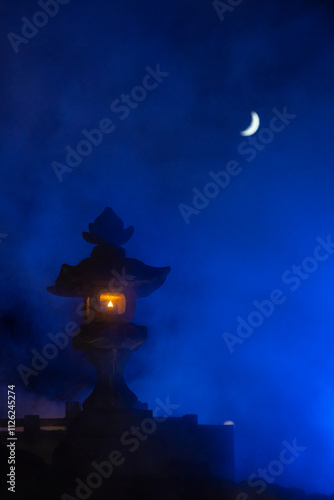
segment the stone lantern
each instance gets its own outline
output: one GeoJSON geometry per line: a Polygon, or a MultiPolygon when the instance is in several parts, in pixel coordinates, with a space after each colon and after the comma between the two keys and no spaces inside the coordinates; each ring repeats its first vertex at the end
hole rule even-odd
{"type": "Polygon", "coordinates": [[[137,298],[147,297],[162,285],[170,271],[170,267],[151,267],[136,259],[127,258],[123,246],[131,237],[135,228],[131,226],[125,229],[122,221],[111,208],[106,208],[100,216],[93,223],[89,224],[89,232],[82,233],[84,239],[95,246],[90,256],[75,266],[63,264],[54,286],[48,287],[48,291],[61,297],[83,297],[83,323],[78,334],[73,339],[73,345],[75,349],[88,353],[88,359],[97,371],[97,383],[92,393],[83,404],[83,410],[115,410],[136,408],[138,398],[127,386],[123,377],[123,368],[133,351],[137,350],[147,337],[147,330],[145,326],[138,326],[130,322],[135,314],[137,298]]]}

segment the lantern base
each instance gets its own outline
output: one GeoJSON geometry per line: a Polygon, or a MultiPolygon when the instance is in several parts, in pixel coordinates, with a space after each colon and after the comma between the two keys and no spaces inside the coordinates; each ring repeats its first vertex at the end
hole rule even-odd
{"type": "MultiPolygon", "coordinates": [[[[91,480],[94,485],[97,471],[103,478],[103,485],[99,491],[106,491],[97,498],[115,498],[109,493],[114,491],[112,482],[104,483],[118,478],[127,483],[136,485],[139,479],[150,481],[154,479],[179,480],[186,477],[194,483],[194,477],[211,474],[214,478],[223,477],[234,480],[234,425],[199,425],[197,419],[197,415],[187,415],[180,417],[173,413],[178,405],[171,403],[169,397],[156,400],[155,417],[151,410],[85,410],[77,414],[69,424],[66,432],[58,446],[54,449],[52,461],[58,476],[72,486],[80,477],[87,485],[91,480]]],[[[152,498],[147,493],[145,497],[152,498]]],[[[168,495],[162,498],[172,498],[168,495]]]]}
{"type": "MultiPolygon", "coordinates": [[[[109,409],[87,408],[87,407],[73,418],[69,424],[65,436],[55,449],[53,453],[52,462],[58,473],[62,477],[74,479],[76,477],[82,477],[92,472],[92,464],[94,461],[98,463],[105,461],[113,450],[123,450],[125,445],[124,439],[127,437],[131,428],[140,426],[142,421],[152,417],[152,412],[148,410],[124,409],[109,409]]],[[[118,473],[117,466],[113,472],[113,476],[118,473]]],[[[130,454],[130,459],[134,455],[130,454]]],[[[130,461],[127,457],[127,463],[130,461]]]]}
{"type": "Polygon", "coordinates": [[[73,338],[73,345],[75,349],[88,353],[88,361],[95,367],[97,374],[97,380],[95,388],[89,397],[83,402],[83,410],[100,409],[108,410],[121,409],[131,409],[135,407],[138,401],[137,396],[130,390],[125,381],[123,375],[124,366],[134,350],[137,350],[147,338],[147,331],[146,327],[132,324],[107,324],[104,322],[96,322],[82,326],[78,335],[73,338]]]}

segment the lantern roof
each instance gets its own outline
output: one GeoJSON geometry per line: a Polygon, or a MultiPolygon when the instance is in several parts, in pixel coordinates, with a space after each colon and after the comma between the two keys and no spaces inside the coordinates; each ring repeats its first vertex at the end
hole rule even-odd
{"type": "Polygon", "coordinates": [[[137,298],[148,296],[161,286],[172,268],[168,267],[153,267],[145,264],[139,260],[126,257],[125,249],[120,246],[130,239],[135,229],[131,226],[125,229],[122,221],[111,208],[106,208],[102,214],[89,226],[89,232],[84,232],[83,236],[86,241],[96,244],[89,258],[82,260],[78,265],[74,266],[63,264],[54,286],[46,288],[49,292],[59,296],[68,297],[88,297],[100,290],[107,290],[126,293],[131,290],[137,298]]]}
{"type": "Polygon", "coordinates": [[[113,246],[117,246],[122,245],[128,241],[132,237],[134,230],[134,226],[130,226],[124,230],[124,224],[111,207],[107,207],[95,220],[94,222],[89,224],[89,232],[83,232],[82,235],[87,242],[94,244],[105,244],[113,246]]]}

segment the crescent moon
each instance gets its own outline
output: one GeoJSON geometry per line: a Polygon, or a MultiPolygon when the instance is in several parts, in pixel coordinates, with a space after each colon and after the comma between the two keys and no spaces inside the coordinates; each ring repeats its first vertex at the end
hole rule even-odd
{"type": "Polygon", "coordinates": [[[252,119],[251,123],[249,127],[243,131],[240,132],[240,135],[245,136],[250,136],[256,133],[260,125],[260,120],[259,116],[256,112],[252,111],[251,114],[252,119]]]}

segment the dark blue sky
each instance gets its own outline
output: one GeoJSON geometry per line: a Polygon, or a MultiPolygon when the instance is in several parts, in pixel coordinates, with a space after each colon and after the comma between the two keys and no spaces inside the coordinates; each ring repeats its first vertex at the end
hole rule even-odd
{"type": "Polygon", "coordinates": [[[151,297],[138,301],[135,322],[149,326],[149,339],[127,365],[127,379],[131,388],[152,407],[157,396],[180,404],[179,414],[198,413],[201,424],[235,421],[238,479],[246,478],[278,457],[285,439],[307,448],[277,479],[278,484],[304,487],[308,491],[333,493],[334,426],[333,303],[334,254],[318,249],[318,238],[334,241],[333,156],[332,140],[334,7],[330,1],[245,0],[219,17],[211,1],[68,1],[52,18],[34,17],[43,26],[36,31],[25,31],[25,42],[9,33],[22,36],[23,15],[30,21],[41,8],[35,1],[3,1],[0,10],[1,56],[1,255],[2,270],[0,310],[3,340],[3,384],[16,383],[21,414],[60,412],[65,399],[83,399],[93,385],[94,373],[69,346],[25,387],[17,371],[17,364],[30,365],[31,349],[41,350],[48,341],[47,333],[61,331],[69,320],[77,321],[76,301],[50,296],[45,288],[53,283],[63,262],[73,265],[89,255],[91,247],[80,235],[106,206],[111,206],[127,225],[135,225],[135,234],[126,246],[128,255],[151,265],[173,267],[164,286],[151,297]],[[229,349],[223,337],[225,331],[237,336],[238,316],[246,320],[255,307],[253,302],[268,299],[275,288],[281,290],[285,300],[242,342],[229,349]],[[219,188],[186,222],[180,211],[180,203],[193,208],[194,189],[208,192],[207,183],[232,160],[238,163],[238,175],[231,176],[229,186],[219,188]],[[259,114],[261,122],[255,149],[248,153],[239,132],[248,127],[253,109],[259,114]],[[85,134],[102,124],[110,126],[101,143],[85,151],[85,134]],[[291,117],[282,130],[273,132],[271,119],[285,108],[291,117]],[[66,163],[67,146],[86,153],[74,169],[66,163]],[[163,75],[144,79],[158,64],[163,75]],[[152,88],[144,92],[139,88],[145,80],[152,88]],[[125,105],[126,93],[136,97],[125,105]],[[308,273],[292,266],[304,265],[308,273]],[[65,165],[64,171],[59,175],[59,164],[65,165]]]}

